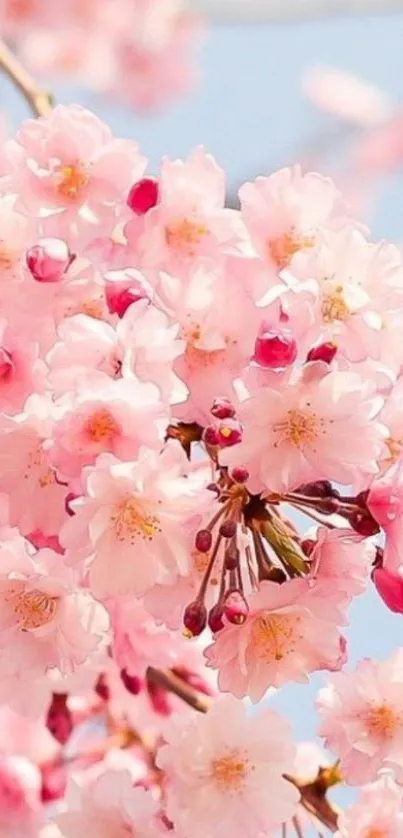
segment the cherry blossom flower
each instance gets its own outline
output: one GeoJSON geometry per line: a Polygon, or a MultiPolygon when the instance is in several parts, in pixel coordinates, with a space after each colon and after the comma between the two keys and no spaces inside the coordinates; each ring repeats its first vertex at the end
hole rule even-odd
{"type": "Polygon", "coordinates": [[[201,487],[198,475],[194,478],[188,473],[186,457],[179,444],[173,441],[159,454],[144,448],[136,462],[119,462],[111,455],[101,455],[94,467],[86,469],[86,494],[71,504],[76,514],[62,528],[61,540],[68,549],[68,561],[73,564],[85,561],[90,563],[89,572],[90,587],[95,596],[104,598],[115,595],[129,594],[144,595],[158,580],[172,581],[188,572],[190,547],[203,510],[212,502],[212,495],[201,487]]]}
{"type": "Polygon", "coordinates": [[[395,782],[392,776],[386,772],[376,781],[366,786],[360,790],[358,801],[339,816],[336,838],[358,838],[383,836],[381,838],[401,838],[403,834],[403,821],[402,792],[400,787],[395,782]]]}
{"type": "Polygon", "coordinates": [[[297,488],[301,484],[330,478],[342,484],[363,488],[378,471],[377,461],[384,449],[383,441],[387,435],[386,428],[375,419],[381,405],[374,397],[369,384],[353,371],[325,371],[319,365],[291,383],[284,391],[268,387],[257,390],[238,412],[244,427],[242,443],[221,453],[220,461],[224,465],[245,465],[251,474],[251,488],[255,491],[265,489],[284,492],[297,488]]]}
{"type": "Polygon", "coordinates": [[[286,722],[270,709],[263,710],[260,714],[247,718],[245,707],[229,696],[216,701],[207,716],[175,717],[165,733],[167,744],[160,749],[157,760],[167,775],[167,810],[182,835],[188,834],[191,829],[196,838],[207,833],[215,838],[226,835],[235,828],[252,837],[258,832],[267,833],[275,825],[291,816],[298,800],[298,793],[282,776],[292,764],[293,751],[286,722]],[[273,794],[267,795],[264,791],[269,786],[273,794]]]}
{"type": "Polygon", "coordinates": [[[150,793],[140,788],[134,788],[132,778],[128,770],[106,770],[93,782],[86,785],[79,785],[72,780],[67,792],[67,799],[68,810],[57,816],[56,822],[64,838],[75,838],[79,834],[95,834],[100,838],[147,838],[156,838],[159,832],[156,819],[157,806],[150,793]]]}
{"type": "Polygon", "coordinates": [[[346,781],[352,784],[362,784],[373,780],[381,767],[389,767],[401,772],[403,765],[403,711],[402,670],[403,654],[399,647],[388,660],[379,663],[368,659],[360,661],[354,673],[341,672],[330,676],[326,687],[319,691],[317,707],[322,718],[319,730],[329,748],[339,757],[341,771],[346,781]]]}
{"type": "Polygon", "coordinates": [[[205,650],[208,665],[219,671],[218,685],[221,691],[230,692],[239,699],[248,695],[253,702],[258,702],[270,687],[279,687],[288,681],[306,682],[310,673],[317,669],[339,667],[340,651],[340,636],[335,622],[343,619],[335,607],[302,580],[294,580],[280,586],[273,582],[263,581],[258,592],[248,598],[249,615],[242,625],[227,623],[214,637],[214,643],[205,650]]]}
{"type": "Polygon", "coordinates": [[[134,142],[114,139],[108,126],[92,113],[77,105],[55,107],[49,118],[25,121],[19,130],[16,142],[9,145],[10,165],[14,168],[13,177],[16,188],[22,192],[24,209],[38,215],[45,209],[51,212],[62,211],[73,214],[85,206],[94,213],[103,212],[112,204],[122,199],[127,185],[144,172],[145,160],[140,155],[134,142]]]}

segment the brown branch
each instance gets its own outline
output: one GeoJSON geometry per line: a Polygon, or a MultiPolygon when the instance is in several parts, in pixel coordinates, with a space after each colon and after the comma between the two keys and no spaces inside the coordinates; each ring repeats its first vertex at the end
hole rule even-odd
{"type": "Polygon", "coordinates": [[[209,711],[210,703],[206,697],[188,684],[170,670],[162,670],[152,667],[148,667],[146,675],[148,681],[174,694],[191,707],[199,712],[205,713],[209,711]]]}
{"type": "Polygon", "coordinates": [[[20,90],[33,113],[37,117],[45,117],[49,115],[52,109],[52,98],[51,94],[41,90],[37,85],[35,81],[2,39],[0,39],[0,69],[15,85],[20,90]]]}

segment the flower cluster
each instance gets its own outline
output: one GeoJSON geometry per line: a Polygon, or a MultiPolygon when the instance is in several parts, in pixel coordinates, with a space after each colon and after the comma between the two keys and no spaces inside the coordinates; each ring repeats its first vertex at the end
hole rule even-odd
{"type": "Polygon", "coordinates": [[[351,217],[332,181],[294,166],[242,186],[239,211],[226,208],[224,172],[201,147],[184,160],[163,160],[158,180],[147,175],[147,162],[133,141],[116,138],[95,115],[78,106],[58,107],[47,117],[26,121],[1,152],[6,170],[0,180],[0,705],[7,727],[26,731],[17,753],[0,737],[0,836],[4,810],[20,835],[45,838],[44,803],[59,801],[51,835],[73,838],[87,831],[105,838],[173,832],[178,836],[271,835],[307,810],[336,830],[337,819],[322,793],[336,781],[336,768],[322,769],[310,784],[295,776],[295,751],[287,724],[270,707],[251,715],[239,699],[258,701],[286,683],[307,681],[312,672],[332,672],[318,699],[322,736],[339,761],[346,782],[379,784],[338,821],[339,836],[401,835],[401,792],[392,785],[403,781],[403,650],[384,663],[362,661],[355,674],[345,674],[348,650],[344,634],[350,604],[372,581],[390,609],[403,612],[403,461],[402,388],[403,262],[397,247],[370,239],[368,231],[351,217]],[[84,722],[101,718],[102,737],[84,722]],[[379,769],[395,771],[395,779],[377,780],[379,769]],[[382,527],[386,536],[384,551],[374,541],[382,527]],[[376,800],[367,817],[365,800],[376,800]]]}

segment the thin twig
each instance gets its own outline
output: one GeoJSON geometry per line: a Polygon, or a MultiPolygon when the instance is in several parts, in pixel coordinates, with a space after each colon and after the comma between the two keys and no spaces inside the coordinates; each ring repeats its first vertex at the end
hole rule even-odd
{"type": "Polygon", "coordinates": [[[15,85],[20,90],[33,113],[37,117],[45,117],[49,115],[52,109],[52,97],[50,93],[41,90],[37,85],[35,81],[2,39],[0,39],[0,69],[15,85]]]}
{"type": "Polygon", "coordinates": [[[209,711],[210,703],[206,697],[193,688],[170,670],[162,670],[152,667],[148,667],[146,674],[148,681],[156,685],[161,687],[177,696],[187,704],[199,712],[205,713],[209,711]]]}
{"type": "Polygon", "coordinates": [[[293,826],[296,834],[298,838],[304,838],[300,823],[297,816],[294,816],[292,819],[293,826]]]}
{"type": "Polygon", "coordinates": [[[338,811],[328,801],[322,789],[319,788],[317,783],[313,782],[304,784],[300,782],[295,778],[285,773],[284,778],[293,784],[299,791],[301,795],[301,804],[309,814],[313,816],[318,820],[332,832],[336,832],[338,827],[338,811]]]}

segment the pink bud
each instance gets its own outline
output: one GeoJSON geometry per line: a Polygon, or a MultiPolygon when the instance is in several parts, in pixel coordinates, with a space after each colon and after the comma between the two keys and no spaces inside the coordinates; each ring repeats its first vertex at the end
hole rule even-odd
{"type": "Polygon", "coordinates": [[[347,514],[343,513],[348,520],[351,526],[356,532],[365,537],[369,537],[379,533],[380,532],[380,528],[378,524],[372,516],[369,511],[355,509],[347,514]]]}
{"type": "Polygon", "coordinates": [[[120,676],[122,681],[127,691],[133,695],[138,695],[141,691],[143,687],[143,682],[139,677],[134,675],[130,675],[126,669],[121,669],[120,676]]]}
{"type": "Polygon", "coordinates": [[[183,622],[185,627],[193,636],[197,636],[201,634],[206,626],[207,622],[207,611],[203,603],[203,602],[196,600],[187,606],[184,613],[183,622]]]}
{"type": "Polygon", "coordinates": [[[207,446],[218,446],[218,438],[217,429],[216,425],[209,425],[204,429],[203,436],[203,440],[207,446]]]}
{"type": "Polygon", "coordinates": [[[27,266],[33,277],[37,282],[52,283],[56,283],[62,280],[63,276],[75,258],[71,253],[66,242],[60,239],[54,238],[44,238],[28,250],[26,257],[27,266]]]}
{"type": "Polygon", "coordinates": [[[136,214],[141,216],[145,214],[158,203],[159,195],[159,190],[158,181],[154,178],[146,177],[134,184],[131,188],[127,199],[127,203],[130,209],[136,214]]]}
{"type": "Polygon", "coordinates": [[[208,617],[208,624],[212,632],[216,633],[221,630],[224,626],[223,617],[224,611],[223,604],[217,603],[210,611],[208,617]]]}
{"type": "Polygon", "coordinates": [[[249,471],[245,467],[241,466],[235,466],[232,470],[230,474],[231,478],[236,482],[241,484],[247,482],[249,478],[249,471]]]}
{"type": "Polygon", "coordinates": [[[372,579],[379,594],[389,609],[396,613],[403,613],[403,577],[397,572],[393,572],[384,567],[375,567],[372,573],[372,579]]]}
{"type": "Polygon", "coordinates": [[[50,762],[40,764],[40,768],[42,781],[41,792],[41,801],[46,804],[61,799],[64,795],[67,783],[67,772],[66,767],[60,760],[54,760],[50,762]]]}
{"type": "Polygon", "coordinates": [[[240,625],[244,623],[248,614],[249,610],[246,600],[239,590],[232,590],[227,593],[224,603],[224,615],[229,622],[240,625]]]}
{"type": "Polygon", "coordinates": [[[110,690],[105,675],[101,673],[98,678],[95,684],[94,688],[95,694],[104,701],[108,701],[110,697],[110,690]]]}
{"type": "Polygon", "coordinates": [[[255,342],[254,359],[259,365],[267,368],[276,369],[287,367],[295,362],[297,355],[297,344],[291,333],[287,330],[279,331],[270,328],[267,324],[263,323],[261,327],[260,333],[255,342]]]}
{"type": "Polygon", "coordinates": [[[108,309],[111,314],[117,314],[121,319],[129,306],[142,299],[149,299],[150,295],[150,290],[143,276],[135,270],[128,269],[126,270],[112,271],[105,274],[105,297],[108,309]]]}
{"type": "Polygon", "coordinates": [[[219,526],[219,532],[222,537],[226,539],[231,539],[236,534],[237,528],[236,522],[231,520],[226,520],[219,526]]]}
{"type": "Polygon", "coordinates": [[[242,428],[239,422],[233,419],[228,419],[217,424],[216,429],[218,444],[221,448],[229,447],[238,443],[242,440],[242,428]]]}
{"type": "Polygon", "coordinates": [[[46,718],[46,725],[49,731],[60,744],[65,745],[69,739],[73,729],[72,715],[67,705],[67,694],[60,694],[54,693],[52,699],[46,718]]]}
{"type": "Polygon", "coordinates": [[[11,376],[13,372],[14,368],[11,355],[5,348],[0,348],[0,381],[6,382],[11,376]]]}
{"type": "Polygon", "coordinates": [[[214,400],[211,410],[211,413],[217,418],[221,420],[234,417],[236,412],[234,407],[231,402],[227,398],[223,397],[219,397],[214,400]]]}
{"type": "Polygon", "coordinates": [[[205,529],[197,532],[195,539],[195,546],[198,551],[202,553],[207,553],[210,549],[212,545],[212,534],[210,530],[205,529]]]}
{"type": "Polygon", "coordinates": [[[307,359],[308,362],[313,361],[321,361],[325,363],[330,364],[334,358],[337,352],[337,348],[332,342],[327,342],[314,347],[308,352],[307,359]]]}

